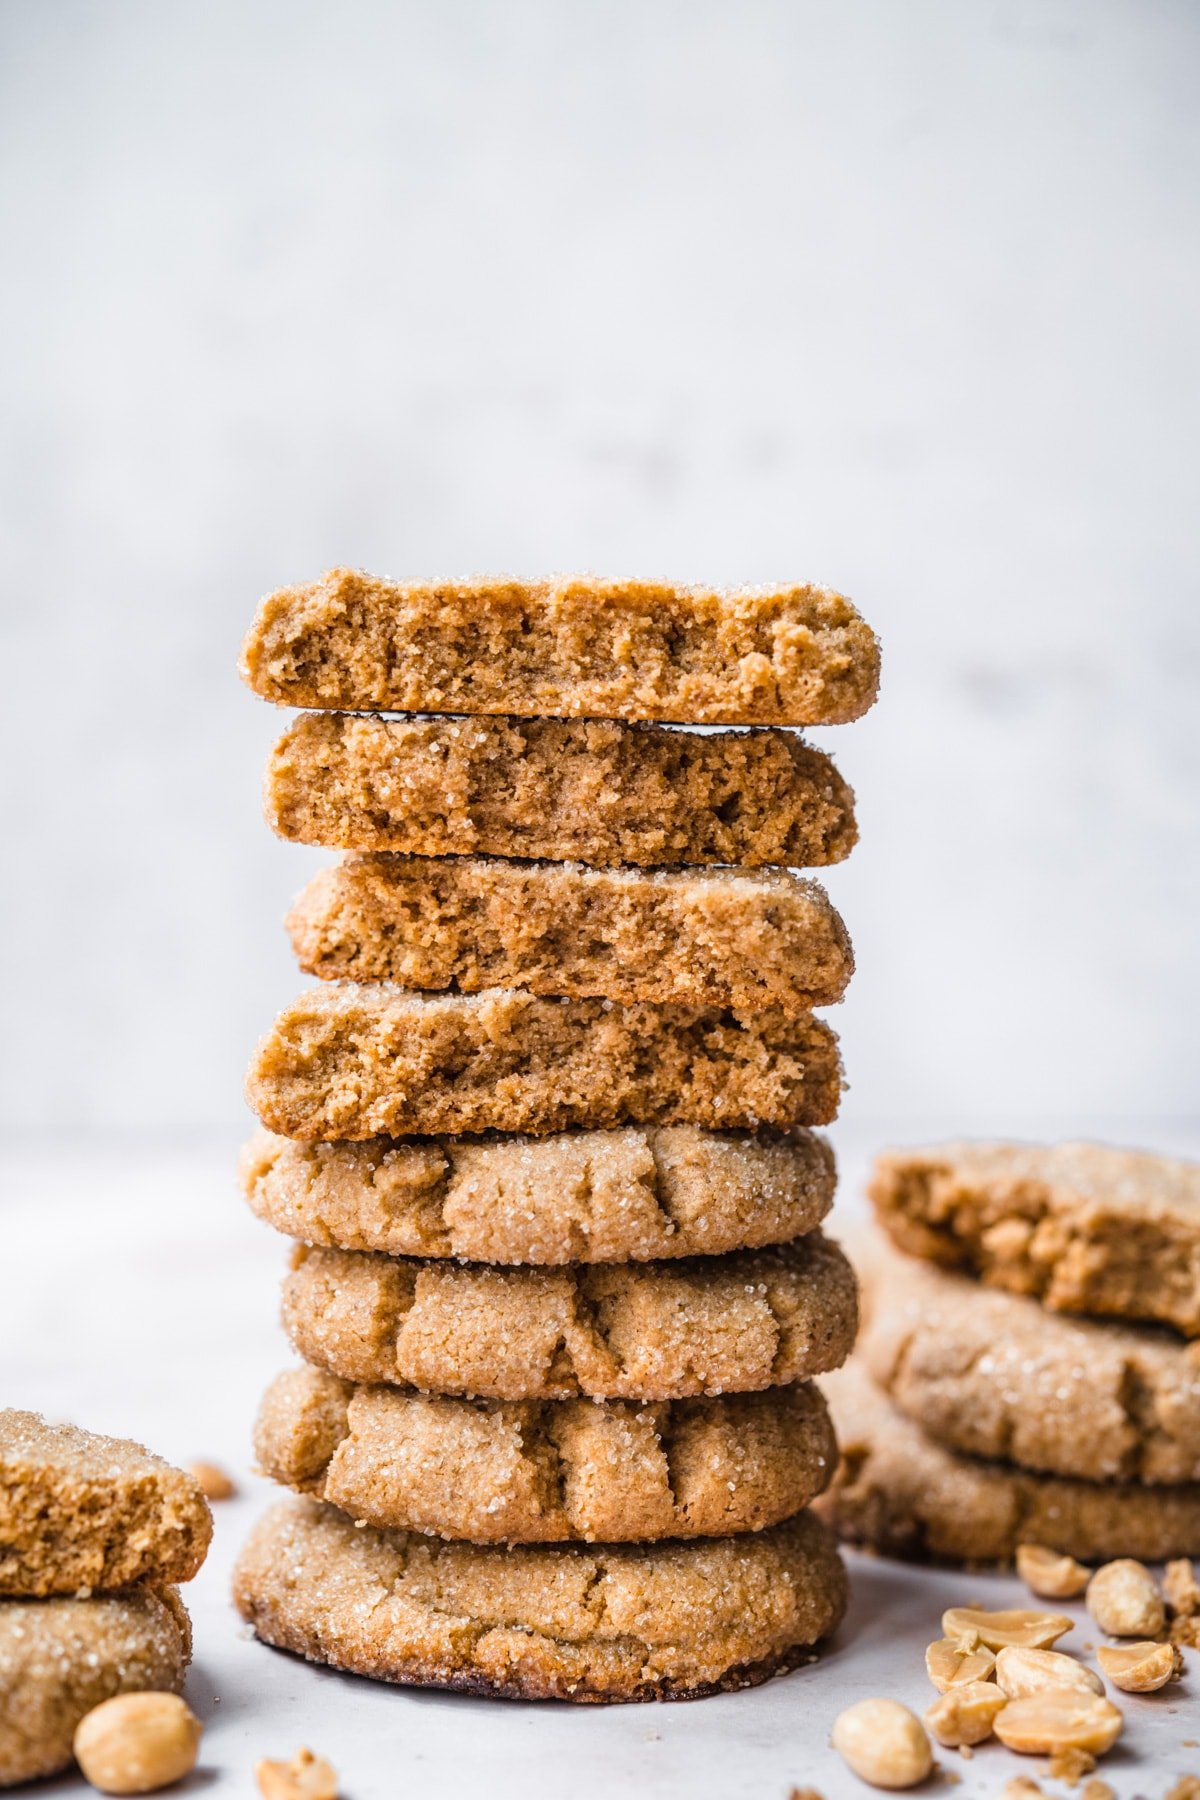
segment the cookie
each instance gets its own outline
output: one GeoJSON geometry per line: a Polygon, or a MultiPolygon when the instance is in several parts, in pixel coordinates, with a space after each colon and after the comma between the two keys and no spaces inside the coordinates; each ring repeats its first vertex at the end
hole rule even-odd
{"type": "Polygon", "coordinates": [[[807,1511],[760,1534],[656,1545],[603,1548],[474,1546],[356,1526],[343,1513],[309,1499],[278,1504],[259,1522],[236,1564],[233,1587],[236,1605],[262,1640],[332,1667],[388,1681],[518,1698],[605,1702],[680,1699],[751,1685],[810,1659],[811,1648],[837,1628],[846,1607],[846,1577],[829,1535],[807,1511]]]}
{"type": "Polygon", "coordinates": [[[70,1425],[50,1425],[34,1412],[0,1410],[0,1595],[38,1596],[116,1589],[142,1583],[161,1585],[189,1579],[202,1565],[212,1534],[211,1514],[196,1480],[132,1442],[94,1434],[70,1425]]]}
{"type": "Polygon", "coordinates": [[[589,1398],[674,1399],[694,1395],[749,1391],[800,1381],[839,1365],[851,1351],[857,1326],[857,1283],[842,1251],[816,1230],[787,1246],[688,1261],[530,1269],[392,1258],[325,1249],[297,1249],[283,1292],[283,1324],[294,1347],[306,1360],[350,1381],[408,1386],[428,1391],[511,1400],[589,1398]]]}
{"type": "Polygon", "coordinates": [[[899,1255],[876,1242],[865,1259],[854,1256],[865,1283],[867,1302],[861,1353],[869,1372],[902,1410],[938,1442],[967,1453],[1008,1460],[1024,1468],[1090,1480],[1176,1484],[1200,1481],[1200,1346],[1187,1346],[1159,1331],[1050,1313],[1032,1299],[998,1290],[982,1290],[974,1280],[899,1255]]]}
{"type": "Polygon", "coordinates": [[[480,1543],[649,1540],[718,1536],[770,1527],[803,1508],[831,1479],[838,1454],[828,1413],[818,1390],[808,1383],[754,1394],[648,1403],[586,1400],[497,1402],[405,1393],[392,1388],[356,1386],[307,1365],[279,1376],[262,1400],[255,1429],[255,1449],[263,1474],[335,1505],[359,1522],[480,1543]]]}
{"type": "Polygon", "coordinates": [[[877,1160],[870,1189],[878,1217],[900,1247],[916,1255],[968,1270],[989,1284],[1034,1296],[1051,1309],[1171,1324],[1189,1337],[1200,1336],[1200,1165],[1097,1144],[1071,1143],[1042,1147],[1011,1144],[967,1143],[889,1152],[877,1160]]]}
{"type": "Polygon", "coordinates": [[[853,797],[828,758],[783,730],[699,735],[658,726],[537,719],[395,719],[312,713],[300,716],[279,741],[268,763],[265,802],[267,820],[284,839],[333,848],[428,855],[473,854],[586,862],[593,865],[678,863],[813,866],[841,861],[855,844],[853,797]]]}
{"type": "Polygon", "coordinates": [[[494,858],[409,857],[383,854],[350,856],[315,876],[286,920],[300,967],[324,980],[387,981],[412,989],[475,992],[492,987],[517,987],[537,994],[727,1007],[747,1011],[766,1006],[794,1016],[841,999],[853,969],[852,954],[844,926],[819,885],[783,871],[590,869],[574,863],[526,863],[494,858]]]}
{"type": "Polygon", "coordinates": [[[850,601],[830,589],[809,585],[725,590],[577,576],[528,583],[501,578],[432,584],[392,582],[337,568],[315,583],[276,591],[263,600],[242,651],[242,677],[263,698],[300,707],[480,714],[517,714],[715,723],[832,724],[859,718],[876,697],[880,661],[877,641],[850,601]]]}
{"type": "Polygon", "coordinates": [[[814,1505],[843,1541],[901,1557],[936,1557],[959,1562],[1010,1563],[1021,1543],[1037,1543],[1089,1562],[1128,1556],[1151,1562],[1200,1554],[1200,1483],[1150,1488],[1125,1483],[1085,1481],[1023,1471],[1009,1464],[972,1458],[940,1446],[902,1413],[876,1388],[857,1359],[823,1383],[841,1448],[841,1460],[831,1488],[814,1505]]]}
{"type": "Polygon", "coordinates": [[[74,1732],[79,1722],[93,1707],[118,1694],[137,1691],[180,1692],[192,1651],[188,1617],[175,1589],[142,1589],[92,1598],[7,1599],[0,1601],[0,1788],[55,1774],[71,1765],[74,1732]]]}
{"type": "Polygon", "coordinates": [[[247,1076],[246,1099],[268,1129],[307,1141],[486,1131],[548,1133],[578,1127],[689,1123],[709,1128],[827,1124],[836,1114],[842,1084],[836,1037],[823,1022],[765,1011],[743,1016],[719,1010],[543,998],[508,990],[489,990],[478,996],[413,995],[391,986],[336,983],[308,990],[283,1011],[259,1046],[247,1076]]]}
{"type": "Polygon", "coordinates": [[[597,1263],[710,1255],[786,1241],[818,1226],[832,1204],[836,1177],[833,1153],[823,1138],[801,1129],[789,1134],[715,1133],[682,1125],[531,1137],[409,1139],[307,1144],[259,1130],[243,1150],[238,1172],[251,1209],[274,1228],[306,1244],[405,1255],[512,1264],[597,1263]]]}

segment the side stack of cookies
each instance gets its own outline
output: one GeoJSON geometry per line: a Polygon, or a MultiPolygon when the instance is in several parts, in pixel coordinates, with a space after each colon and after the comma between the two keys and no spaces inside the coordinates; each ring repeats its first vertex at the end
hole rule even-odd
{"type": "Polygon", "coordinates": [[[267,816],[283,837],[348,853],[309,885],[288,920],[298,960],[320,983],[283,1011],[253,1059],[247,1094],[264,1127],[243,1156],[244,1191],[257,1214],[296,1241],[282,1302],[285,1329],[304,1363],[275,1382],[262,1403],[255,1444],[262,1469],[299,1494],[262,1519],[237,1565],[235,1599],[260,1638],[320,1662],[389,1680],[512,1695],[608,1701],[687,1696],[752,1683],[806,1659],[842,1616],[846,1579],[830,1538],[807,1506],[832,1478],[837,1446],[815,1377],[844,1361],[857,1331],[857,1286],[845,1257],[820,1231],[836,1181],[830,1149],[811,1129],[835,1117],[842,1082],[835,1036],[812,1010],[840,999],[852,968],[847,933],[820,887],[785,870],[839,861],[855,842],[852,797],[829,761],[781,726],[856,718],[875,697],[879,650],[851,604],[823,588],[727,593],[588,581],[404,587],[341,571],[265,600],[244,649],[244,675],[262,697],[305,709],[275,748],[267,778],[267,816]],[[700,735],[676,723],[759,727],[700,735]]]}
{"type": "Polygon", "coordinates": [[[855,1253],[865,1286],[866,1319],[861,1350],[830,1390],[845,1460],[825,1507],[844,1539],[902,1555],[929,1553],[954,1560],[1011,1562],[1021,1545],[1041,1545],[1085,1562],[1121,1558],[1155,1561],[1200,1555],[1200,1166],[1099,1145],[957,1144],[886,1153],[875,1164],[870,1191],[882,1232],[855,1253]]]}
{"type": "Polygon", "coordinates": [[[176,1586],[197,1574],[213,1534],[211,1514],[196,1479],[133,1443],[47,1422],[29,1411],[0,1410],[0,1788],[55,1774],[71,1765],[76,1728],[92,1709],[119,1695],[148,1691],[178,1695],[191,1657],[191,1624],[176,1586]]]}

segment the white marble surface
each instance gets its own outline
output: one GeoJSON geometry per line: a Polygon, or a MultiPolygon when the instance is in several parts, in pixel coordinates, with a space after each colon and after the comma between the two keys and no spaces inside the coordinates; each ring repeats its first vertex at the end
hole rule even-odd
{"type": "MultiPolygon", "coordinates": [[[[921,1658],[944,1606],[977,1596],[994,1605],[1015,1603],[1021,1590],[1010,1580],[915,1569],[852,1557],[853,1603],[847,1623],[816,1665],[754,1691],[685,1705],[597,1709],[522,1705],[392,1689],[313,1668],[246,1639],[227,1599],[230,1560],[272,1490],[248,1473],[250,1429],[258,1394],[289,1357],[273,1315],[284,1246],[235,1199],[230,1173],[233,1144],[221,1149],[0,1155],[0,1181],[10,1202],[0,1262],[0,1391],[5,1399],[104,1429],[134,1434],[174,1459],[215,1458],[237,1475],[243,1495],[217,1508],[215,1544],[203,1572],[185,1592],[196,1629],[196,1659],[186,1692],[206,1726],[201,1769],[179,1793],[248,1795],[254,1760],[309,1744],[335,1761],[347,1800],[394,1800],[397,1795],[500,1800],[609,1800],[614,1793],[678,1800],[786,1800],[791,1784],[814,1782],[829,1800],[866,1794],[826,1746],[832,1719],[852,1699],[888,1692],[922,1709],[930,1701],[921,1658]]],[[[1122,1746],[1103,1766],[1122,1799],[1163,1794],[1176,1773],[1200,1770],[1200,1718],[1200,1657],[1189,1655],[1187,1681],[1158,1696],[1123,1700],[1129,1724],[1122,1746]]],[[[964,1800],[995,1796],[1012,1772],[1040,1773],[1036,1759],[1017,1759],[993,1745],[968,1762],[944,1752],[964,1800]]],[[[879,1135],[838,1131],[847,1217],[854,1215],[861,1168],[879,1135]]],[[[1171,1148],[1200,1155],[1199,1125],[1170,1134],[1171,1148]]],[[[80,1781],[65,1777],[43,1790],[57,1795],[89,1792],[80,1781]]],[[[1078,1643],[1094,1641],[1080,1608],[1078,1643]]]]}
{"type": "Polygon", "coordinates": [[[5,0],[0,14],[0,563],[3,567],[0,833],[15,865],[0,894],[6,1040],[0,1047],[0,1125],[21,1129],[214,1127],[235,1122],[248,1047],[297,984],[276,922],[316,859],[274,843],[258,819],[259,768],[281,719],[237,689],[236,645],[260,592],[342,561],[403,575],[579,567],[720,581],[818,577],[853,593],[885,638],[885,696],[864,724],[827,737],[860,796],[864,841],[830,885],[854,933],[861,972],[841,1019],[857,1119],[966,1110],[993,1118],[1074,1112],[1172,1116],[1193,1107],[1200,995],[1196,505],[1200,9],[1186,0],[454,0],[5,0]]]}

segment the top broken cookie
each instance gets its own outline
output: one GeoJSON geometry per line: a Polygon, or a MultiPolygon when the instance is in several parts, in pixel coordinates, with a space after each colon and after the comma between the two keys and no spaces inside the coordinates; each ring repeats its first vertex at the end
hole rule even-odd
{"type": "Polygon", "coordinates": [[[441,584],[395,583],[339,568],[313,584],[278,590],[264,598],[242,650],[242,675],[257,694],[274,702],[308,708],[587,718],[707,724],[816,725],[852,721],[869,709],[878,689],[880,653],[874,634],[848,599],[822,586],[716,589],[573,576],[538,582],[491,579],[441,584]]]}
{"type": "Polygon", "coordinates": [[[131,1441],[101,1436],[70,1425],[50,1425],[34,1412],[0,1410],[0,1596],[31,1596],[113,1590],[141,1583],[171,1584],[189,1579],[202,1565],[211,1537],[211,1514],[195,1479],[131,1441]]]}

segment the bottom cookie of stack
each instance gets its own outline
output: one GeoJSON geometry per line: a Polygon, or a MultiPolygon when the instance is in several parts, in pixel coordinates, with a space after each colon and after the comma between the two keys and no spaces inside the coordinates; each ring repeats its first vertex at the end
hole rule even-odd
{"type": "Polygon", "coordinates": [[[254,1530],[234,1570],[234,1598],[242,1615],[263,1641],[335,1668],[401,1684],[441,1687],[514,1698],[609,1702],[689,1698],[752,1685],[798,1665],[842,1620],[847,1592],[845,1572],[827,1530],[807,1511],[758,1534],[602,1548],[481,1546],[361,1527],[330,1505],[300,1498],[272,1507],[254,1530]]]}

